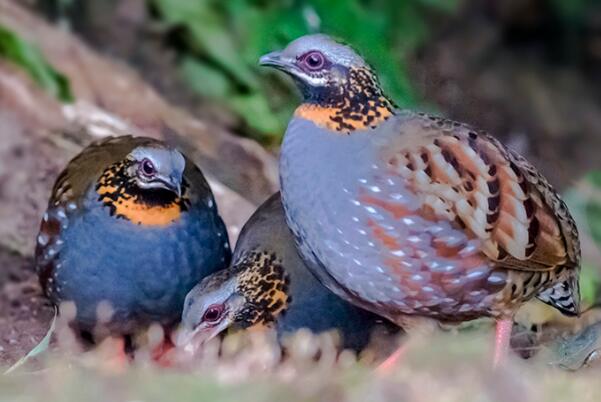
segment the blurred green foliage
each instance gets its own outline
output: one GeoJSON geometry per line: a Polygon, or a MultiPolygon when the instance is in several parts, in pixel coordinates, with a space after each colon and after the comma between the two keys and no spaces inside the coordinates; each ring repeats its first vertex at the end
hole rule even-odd
{"type": "Polygon", "coordinates": [[[278,74],[258,68],[257,61],[260,55],[283,47],[292,40],[307,33],[322,32],[341,38],[356,47],[378,71],[385,89],[401,106],[412,106],[417,99],[410,85],[404,58],[406,54],[424,41],[428,33],[427,12],[451,13],[460,0],[366,0],[338,1],[334,0],[274,1],[248,0],[149,0],[159,19],[175,33],[181,46],[180,68],[187,82],[202,95],[223,103],[239,115],[257,138],[267,142],[278,142],[298,100],[293,94],[290,83],[278,74]]]}
{"type": "Polygon", "coordinates": [[[570,210],[577,222],[581,239],[590,239],[590,242],[586,242],[585,247],[596,249],[584,254],[581,276],[581,291],[583,300],[587,305],[601,303],[601,261],[592,259],[591,255],[601,255],[601,171],[593,171],[587,175],[575,185],[567,191],[564,197],[566,202],[569,206],[570,210]]]}
{"type": "Polygon", "coordinates": [[[551,0],[550,3],[555,12],[562,21],[563,23],[570,24],[581,24],[586,18],[587,14],[593,6],[597,5],[600,2],[597,0],[551,0]]]}
{"type": "Polygon", "coordinates": [[[38,48],[24,40],[8,29],[0,25],[0,58],[6,59],[24,69],[32,78],[37,83],[48,92],[63,102],[71,102],[73,99],[68,79],[63,75],[55,70],[46,60],[38,48]]]}

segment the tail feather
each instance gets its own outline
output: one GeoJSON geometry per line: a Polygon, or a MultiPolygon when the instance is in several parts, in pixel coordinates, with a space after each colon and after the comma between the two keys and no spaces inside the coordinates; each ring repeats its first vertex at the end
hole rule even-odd
{"type": "Polygon", "coordinates": [[[570,316],[576,316],[580,315],[580,291],[578,279],[577,275],[572,275],[557,283],[552,287],[548,288],[537,295],[538,299],[556,308],[565,315],[570,316]]]}

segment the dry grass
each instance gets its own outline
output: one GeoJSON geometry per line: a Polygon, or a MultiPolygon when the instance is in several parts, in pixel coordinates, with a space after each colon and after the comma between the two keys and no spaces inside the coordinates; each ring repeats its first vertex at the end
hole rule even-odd
{"type": "Polygon", "coordinates": [[[493,371],[490,366],[490,337],[472,332],[458,335],[447,334],[413,343],[405,360],[395,371],[387,375],[377,373],[366,357],[358,360],[350,351],[337,356],[331,337],[315,337],[302,333],[287,341],[287,351],[284,355],[271,337],[254,334],[249,337],[228,337],[222,344],[212,343],[193,362],[177,369],[157,367],[141,356],[133,366],[115,365],[98,351],[77,355],[54,352],[37,371],[27,372],[23,369],[9,376],[0,376],[0,401],[22,402],[37,401],[51,402],[110,401],[192,401],[231,402],[369,401],[568,401],[599,401],[598,369],[590,368],[575,372],[567,372],[547,365],[548,357],[541,353],[536,361],[512,361],[503,369],[493,371]]]}

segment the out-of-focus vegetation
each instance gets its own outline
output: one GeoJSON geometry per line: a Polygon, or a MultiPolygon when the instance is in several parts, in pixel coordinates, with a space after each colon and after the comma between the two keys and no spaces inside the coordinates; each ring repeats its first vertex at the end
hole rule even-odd
{"type": "Polygon", "coordinates": [[[64,102],[71,102],[73,98],[70,88],[68,79],[49,64],[39,50],[33,45],[24,40],[8,29],[4,27],[0,26],[0,59],[5,59],[17,65],[26,71],[31,77],[37,83],[52,95],[64,102]]]}
{"type": "Polygon", "coordinates": [[[590,305],[599,303],[601,295],[601,262],[598,258],[601,254],[601,171],[594,171],[579,181],[565,193],[565,199],[569,207],[572,214],[577,221],[580,234],[588,249],[584,254],[581,275],[581,292],[584,303],[590,305]]]}
{"type": "Polygon", "coordinates": [[[552,7],[560,19],[565,23],[574,27],[581,27],[586,15],[590,8],[599,2],[596,0],[552,0],[550,2],[552,7]]]}
{"type": "Polygon", "coordinates": [[[426,12],[451,13],[455,8],[459,0],[351,1],[309,0],[304,1],[206,0],[149,0],[156,12],[157,18],[171,30],[179,46],[181,72],[192,87],[202,95],[223,103],[242,117],[253,135],[269,142],[277,142],[283,133],[293,109],[298,101],[281,75],[259,69],[256,62],[261,54],[284,47],[291,40],[308,33],[324,32],[344,39],[363,53],[379,72],[384,86],[390,94],[402,106],[414,105],[416,96],[411,87],[404,58],[407,53],[423,43],[429,31],[425,16],[426,12]]]}
{"type": "MultiPolygon", "coordinates": [[[[267,144],[278,144],[287,122],[298,100],[289,80],[282,75],[257,66],[257,58],[266,52],[283,47],[290,41],[306,33],[323,32],[343,39],[359,50],[378,71],[385,89],[400,106],[417,107],[423,97],[413,89],[408,71],[407,56],[428,45],[429,34],[437,30],[439,22],[447,21],[463,10],[481,8],[492,14],[499,13],[504,16],[491,20],[491,24],[506,23],[505,29],[517,28],[518,34],[549,37],[546,43],[553,58],[577,62],[578,48],[594,49],[586,39],[590,36],[592,12],[599,4],[597,0],[499,2],[484,6],[481,2],[464,0],[242,0],[142,0],[151,11],[153,22],[145,22],[146,33],[169,38],[167,46],[176,51],[179,74],[194,92],[232,112],[244,124],[236,127],[241,135],[254,137],[267,144]]],[[[120,8],[124,3],[134,4],[135,0],[106,0],[103,7],[97,0],[37,0],[38,7],[47,15],[65,27],[72,27],[88,35],[98,21],[114,21],[106,10],[120,8]]],[[[102,44],[102,40],[95,36],[92,41],[102,44]]]]}

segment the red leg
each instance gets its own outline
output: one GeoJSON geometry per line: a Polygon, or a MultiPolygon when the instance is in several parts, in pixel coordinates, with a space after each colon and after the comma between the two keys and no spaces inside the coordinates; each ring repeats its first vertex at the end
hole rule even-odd
{"type": "Polygon", "coordinates": [[[125,346],[126,343],[123,337],[114,338],[112,337],[108,337],[99,344],[96,353],[98,353],[102,361],[102,366],[110,372],[121,373],[128,367],[131,361],[131,356],[126,353],[125,346]]]}
{"type": "Polygon", "coordinates": [[[391,355],[377,367],[377,372],[382,374],[390,372],[404,357],[407,351],[422,339],[427,339],[431,334],[435,332],[438,327],[438,322],[430,318],[417,316],[402,316],[398,318],[397,324],[406,332],[406,337],[402,345],[391,355]]]}
{"type": "Polygon", "coordinates": [[[504,363],[509,352],[510,346],[510,340],[513,324],[513,319],[504,319],[496,321],[495,342],[494,361],[493,363],[494,367],[498,367],[504,363]]]}
{"type": "Polygon", "coordinates": [[[402,359],[407,349],[407,344],[405,343],[399,347],[377,367],[376,372],[384,374],[389,373],[402,359]]]}
{"type": "Polygon", "coordinates": [[[175,346],[168,337],[163,342],[153,349],[151,356],[152,356],[152,360],[156,362],[158,366],[165,367],[169,367],[173,365],[172,358],[172,353],[175,346]]]}

